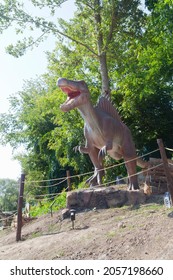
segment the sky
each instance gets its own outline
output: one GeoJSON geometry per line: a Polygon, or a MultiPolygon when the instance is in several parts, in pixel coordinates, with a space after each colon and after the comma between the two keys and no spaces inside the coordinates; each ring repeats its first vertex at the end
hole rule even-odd
{"type": "MultiPolygon", "coordinates": [[[[15,58],[10,55],[6,53],[5,48],[8,44],[15,43],[18,38],[13,29],[5,31],[3,34],[0,34],[0,92],[0,113],[4,113],[8,112],[9,108],[9,104],[8,100],[9,96],[16,93],[22,89],[25,80],[29,80],[32,78],[36,79],[40,75],[45,73],[47,68],[47,60],[45,52],[53,50],[55,46],[56,38],[52,36],[49,36],[48,39],[39,46],[29,51],[23,56],[19,58],[15,58]]],[[[0,145],[0,178],[18,179],[22,171],[19,162],[12,159],[15,153],[9,145],[4,146],[0,145]]],[[[69,0],[63,4],[62,8],[58,10],[58,16],[67,19],[73,16],[74,8],[74,0],[69,0]]],[[[44,10],[44,14],[46,13],[44,10]]],[[[25,3],[28,1],[26,0],[25,3]]]]}

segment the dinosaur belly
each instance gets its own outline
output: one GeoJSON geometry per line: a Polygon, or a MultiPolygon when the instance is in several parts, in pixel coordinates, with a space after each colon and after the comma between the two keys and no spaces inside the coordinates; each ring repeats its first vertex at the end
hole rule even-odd
{"type": "Polygon", "coordinates": [[[102,135],[98,129],[94,129],[89,126],[86,126],[85,129],[85,136],[89,143],[93,144],[91,145],[99,149],[101,149],[105,144],[105,140],[104,140],[102,135]]]}
{"type": "Polygon", "coordinates": [[[104,145],[105,147],[105,142],[102,136],[100,134],[99,136],[94,134],[93,136],[92,134],[92,139],[93,145],[99,149],[101,149],[104,145]]]}

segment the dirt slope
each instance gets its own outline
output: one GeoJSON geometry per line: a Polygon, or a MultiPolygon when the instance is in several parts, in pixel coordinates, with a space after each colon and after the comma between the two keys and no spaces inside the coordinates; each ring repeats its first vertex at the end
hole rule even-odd
{"type": "Polygon", "coordinates": [[[68,219],[61,221],[61,212],[54,213],[53,218],[48,214],[33,221],[23,227],[22,232],[23,241],[16,243],[15,238],[16,234],[15,231],[9,231],[5,230],[0,233],[0,259],[79,259],[173,259],[173,209],[165,209],[162,196],[156,196],[149,199],[146,204],[134,207],[126,207],[103,210],[95,210],[77,213],[74,230],[71,229],[71,221],[68,219]]]}

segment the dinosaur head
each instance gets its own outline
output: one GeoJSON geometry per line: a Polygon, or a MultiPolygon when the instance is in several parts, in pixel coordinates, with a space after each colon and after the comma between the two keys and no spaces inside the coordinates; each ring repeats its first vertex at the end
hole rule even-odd
{"type": "Polygon", "coordinates": [[[67,99],[60,107],[62,111],[67,112],[75,108],[77,108],[83,105],[88,102],[89,98],[89,91],[87,85],[84,81],[76,81],[68,80],[64,78],[60,78],[57,82],[57,86],[61,88],[61,90],[67,94],[67,99]]]}

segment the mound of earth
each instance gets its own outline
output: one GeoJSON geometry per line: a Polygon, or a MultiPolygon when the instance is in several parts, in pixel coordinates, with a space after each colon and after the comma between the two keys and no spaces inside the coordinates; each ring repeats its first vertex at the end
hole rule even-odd
{"type": "Polygon", "coordinates": [[[11,230],[5,230],[0,232],[0,260],[13,259],[37,259],[41,260],[64,259],[155,259],[173,259],[173,208],[166,209],[163,203],[163,196],[159,196],[155,195],[150,197],[145,204],[132,207],[127,205],[119,208],[85,210],[76,214],[75,226],[73,230],[70,219],[61,220],[61,211],[54,213],[52,218],[49,213],[40,217],[23,226],[22,231],[22,241],[18,242],[15,241],[16,236],[16,232],[11,230]]]}

